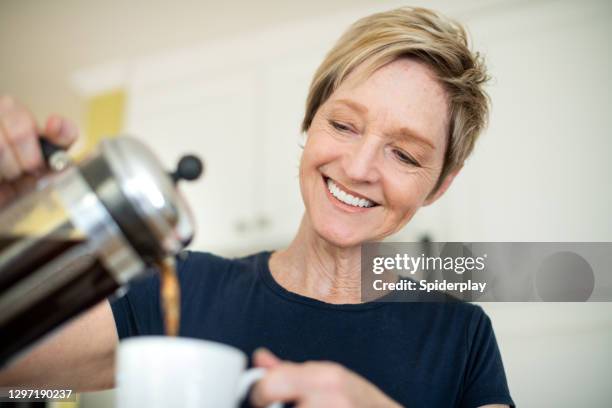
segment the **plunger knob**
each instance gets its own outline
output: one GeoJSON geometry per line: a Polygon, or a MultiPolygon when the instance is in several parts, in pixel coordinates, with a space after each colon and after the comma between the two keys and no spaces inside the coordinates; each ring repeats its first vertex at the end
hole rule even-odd
{"type": "Polygon", "coordinates": [[[184,155],[179,161],[176,170],[170,174],[175,184],[180,180],[186,180],[191,181],[195,180],[200,177],[203,171],[203,163],[197,156],[193,155],[184,155]]]}

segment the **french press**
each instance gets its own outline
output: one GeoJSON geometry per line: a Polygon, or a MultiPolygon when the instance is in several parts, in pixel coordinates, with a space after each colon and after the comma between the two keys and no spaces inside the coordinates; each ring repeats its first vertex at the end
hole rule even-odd
{"type": "Polygon", "coordinates": [[[188,244],[194,235],[194,219],[176,185],[180,179],[197,179],[202,171],[202,163],[196,156],[186,156],[181,159],[175,172],[167,173],[153,153],[139,140],[127,136],[103,140],[92,154],[78,164],[71,164],[66,153],[41,138],[43,153],[52,170],[36,181],[35,187],[12,201],[0,211],[0,367],[51,330],[112,294],[165,258],[175,255],[188,244]]]}

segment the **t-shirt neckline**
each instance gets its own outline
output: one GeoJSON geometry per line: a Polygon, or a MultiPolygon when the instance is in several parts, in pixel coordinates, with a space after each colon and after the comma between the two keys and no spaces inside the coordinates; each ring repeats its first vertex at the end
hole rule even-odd
{"type": "Polygon", "coordinates": [[[271,273],[269,266],[269,260],[273,251],[263,251],[257,255],[257,272],[260,278],[264,283],[274,294],[292,302],[300,303],[315,307],[332,310],[357,311],[373,309],[383,306],[387,303],[381,301],[352,304],[337,304],[329,303],[292,292],[286,289],[277,282],[271,273]]]}

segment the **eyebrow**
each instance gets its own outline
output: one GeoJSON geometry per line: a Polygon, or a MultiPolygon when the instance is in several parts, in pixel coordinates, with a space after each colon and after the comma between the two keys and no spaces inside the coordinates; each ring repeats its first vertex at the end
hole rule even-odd
{"type": "MultiPolygon", "coordinates": [[[[403,138],[411,140],[414,140],[419,143],[427,146],[434,150],[436,149],[435,145],[429,140],[414,130],[407,127],[402,127],[391,137],[399,138],[403,138]]],[[[368,111],[367,107],[355,101],[348,99],[338,99],[333,102],[338,103],[345,105],[354,110],[365,115],[368,111]]]]}
{"type": "Polygon", "coordinates": [[[356,111],[360,113],[367,113],[368,111],[367,107],[357,102],[353,101],[349,99],[339,99],[333,102],[343,104],[356,111]]]}
{"type": "Polygon", "coordinates": [[[411,140],[415,140],[417,143],[426,145],[427,146],[434,150],[436,149],[435,145],[430,141],[413,130],[405,127],[403,127],[398,130],[397,137],[411,140]]]}

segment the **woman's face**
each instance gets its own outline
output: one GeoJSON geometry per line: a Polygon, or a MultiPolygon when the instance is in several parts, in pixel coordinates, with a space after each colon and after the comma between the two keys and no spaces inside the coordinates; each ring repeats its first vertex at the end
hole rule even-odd
{"type": "Polygon", "coordinates": [[[439,195],[428,199],[441,171],[446,148],[449,116],[445,91],[429,68],[420,62],[408,58],[397,60],[380,68],[365,80],[358,81],[359,68],[351,74],[318,110],[310,126],[300,165],[300,186],[307,213],[316,232],[327,241],[341,247],[353,246],[366,241],[379,240],[397,231],[408,222],[419,208],[435,200],[439,195]]]}

